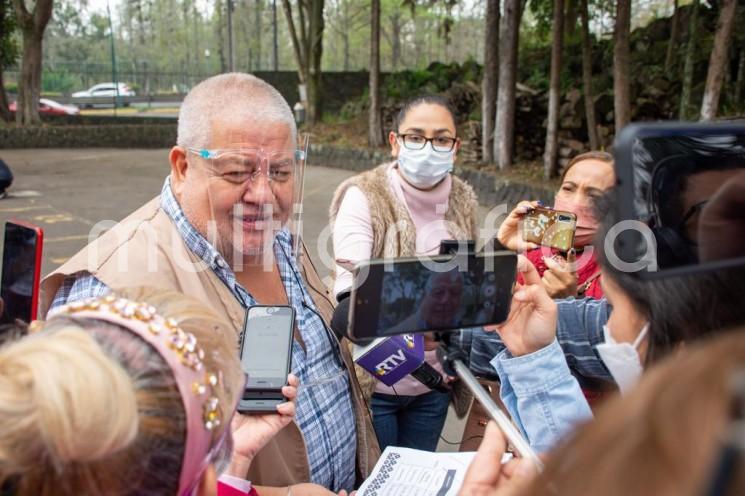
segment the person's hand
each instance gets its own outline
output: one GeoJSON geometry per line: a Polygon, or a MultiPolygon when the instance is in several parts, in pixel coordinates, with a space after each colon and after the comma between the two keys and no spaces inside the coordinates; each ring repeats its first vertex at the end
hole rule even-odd
{"type": "Polygon", "coordinates": [[[531,461],[526,459],[513,459],[502,465],[501,460],[506,450],[507,442],[503,434],[494,422],[490,421],[487,425],[482,442],[466,473],[463,484],[459,492],[459,496],[515,496],[523,493],[526,488],[537,474],[537,469],[531,461]]]}
{"type": "Polygon", "coordinates": [[[282,388],[282,394],[288,401],[282,403],[277,406],[277,413],[251,415],[235,414],[231,424],[231,428],[234,442],[231,463],[227,473],[239,477],[244,477],[254,457],[270,440],[293,420],[296,410],[297,387],[299,386],[299,379],[292,374],[288,374],[288,385],[282,388]]]}
{"type": "Polygon", "coordinates": [[[537,248],[537,244],[523,240],[519,228],[521,222],[527,213],[528,213],[534,208],[539,206],[539,201],[523,201],[518,204],[501,224],[497,233],[497,238],[502,245],[507,249],[513,251],[522,251],[537,248]]]}
{"type": "Polygon", "coordinates": [[[577,277],[575,264],[576,258],[575,252],[572,248],[569,252],[566,260],[558,254],[555,258],[549,257],[544,257],[544,261],[547,267],[543,274],[542,281],[544,287],[551,298],[564,298],[577,295],[578,278],[577,277]]]}
{"type": "Polygon", "coordinates": [[[555,339],[557,320],[557,305],[547,293],[535,268],[528,259],[522,256],[518,256],[517,270],[522,273],[524,284],[516,286],[512,299],[509,316],[505,322],[497,326],[486,326],[485,331],[497,331],[505,345],[513,356],[520,356],[537,351],[549,345],[555,339]]]}
{"type": "Polygon", "coordinates": [[[702,262],[706,262],[743,256],[745,252],[745,171],[742,171],[725,182],[723,186],[711,197],[702,210],[698,222],[697,239],[699,258],[702,262]]]}

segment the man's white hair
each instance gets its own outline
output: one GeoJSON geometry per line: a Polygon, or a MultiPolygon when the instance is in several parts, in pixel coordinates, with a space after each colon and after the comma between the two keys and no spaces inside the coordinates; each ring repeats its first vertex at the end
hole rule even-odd
{"type": "Polygon", "coordinates": [[[273,87],[264,81],[250,74],[238,73],[227,73],[208,78],[191,89],[184,99],[179,111],[177,145],[185,147],[204,148],[210,146],[212,124],[218,119],[230,121],[251,122],[260,124],[275,123],[283,123],[289,126],[294,143],[297,133],[296,126],[291,109],[280,93],[273,87]]]}

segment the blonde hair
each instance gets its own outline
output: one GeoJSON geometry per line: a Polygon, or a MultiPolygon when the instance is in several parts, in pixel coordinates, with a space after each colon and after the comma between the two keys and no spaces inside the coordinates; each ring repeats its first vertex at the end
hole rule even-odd
{"type": "MultiPolygon", "coordinates": [[[[184,450],[186,423],[182,400],[169,367],[156,350],[132,332],[99,320],[58,316],[49,320],[41,331],[0,347],[0,487],[12,489],[10,493],[35,495],[74,494],[173,494],[177,491],[184,450]]],[[[228,422],[244,381],[237,355],[237,338],[235,332],[197,301],[176,292],[139,288],[117,292],[119,296],[152,304],[164,318],[175,318],[183,330],[194,335],[205,352],[204,365],[208,370],[221,371],[223,380],[215,392],[221,404],[226,406],[224,422],[228,422]]]]}
{"type": "MultiPolygon", "coordinates": [[[[745,328],[740,328],[670,357],[648,371],[635,390],[627,396],[615,398],[602,406],[595,421],[582,428],[568,442],[554,450],[554,455],[548,460],[544,471],[525,494],[615,495],[649,494],[682,496],[703,494],[711,481],[726,439],[735,397],[732,388],[732,380],[745,369],[745,328]]],[[[742,494],[745,489],[745,466],[740,460],[728,494],[742,494]]]]}

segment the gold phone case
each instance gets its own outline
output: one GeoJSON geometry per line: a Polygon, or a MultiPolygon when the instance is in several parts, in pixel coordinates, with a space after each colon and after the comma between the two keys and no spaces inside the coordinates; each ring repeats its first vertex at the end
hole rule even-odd
{"type": "Polygon", "coordinates": [[[571,249],[573,245],[573,240],[576,227],[576,215],[570,212],[554,210],[542,207],[536,207],[526,215],[523,221],[523,227],[522,236],[524,241],[531,242],[544,246],[552,247],[565,252],[571,249]]]}

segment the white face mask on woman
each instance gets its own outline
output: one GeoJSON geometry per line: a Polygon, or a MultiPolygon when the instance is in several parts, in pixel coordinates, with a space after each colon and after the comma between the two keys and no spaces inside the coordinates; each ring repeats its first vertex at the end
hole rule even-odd
{"type": "Polygon", "coordinates": [[[400,139],[399,141],[398,163],[406,179],[414,186],[420,188],[429,188],[434,186],[447,176],[453,170],[454,158],[454,151],[441,152],[433,149],[431,142],[426,143],[422,149],[418,150],[411,150],[405,147],[400,139]]]}
{"type": "Polygon", "coordinates": [[[617,384],[622,394],[626,393],[634,386],[641,376],[643,369],[638,351],[638,347],[647,334],[649,326],[647,322],[633,343],[617,343],[614,339],[607,325],[603,325],[603,330],[605,342],[598,345],[596,347],[601,359],[608,369],[611,375],[617,384]]]}

